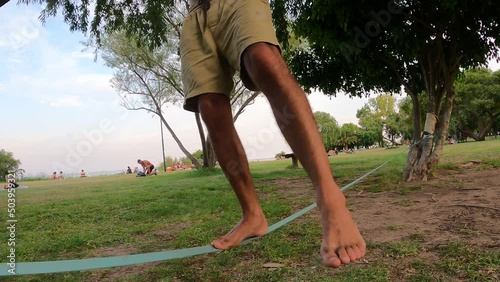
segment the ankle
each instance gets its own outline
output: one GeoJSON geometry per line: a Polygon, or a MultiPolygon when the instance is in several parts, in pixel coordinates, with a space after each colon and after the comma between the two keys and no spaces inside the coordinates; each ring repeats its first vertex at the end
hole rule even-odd
{"type": "Polygon", "coordinates": [[[262,209],[258,208],[259,209],[254,209],[246,211],[243,212],[243,218],[246,219],[250,219],[261,218],[265,217],[263,212],[262,209]]]}
{"type": "Polygon", "coordinates": [[[344,195],[341,191],[336,189],[337,190],[331,191],[326,195],[318,195],[317,200],[317,204],[321,211],[322,210],[328,210],[343,209],[347,206],[347,201],[344,195]]]}

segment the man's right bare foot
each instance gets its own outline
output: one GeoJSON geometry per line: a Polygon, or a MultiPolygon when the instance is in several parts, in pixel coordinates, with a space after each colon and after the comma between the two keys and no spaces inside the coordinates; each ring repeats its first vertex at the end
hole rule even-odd
{"type": "Polygon", "coordinates": [[[266,234],[268,230],[268,225],[265,217],[263,213],[259,215],[242,217],[244,218],[228,233],[222,237],[213,241],[211,245],[215,248],[223,250],[239,245],[243,241],[248,238],[262,236],[266,234]]]}
{"type": "Polygon", "coordinates": [[[344,204],[332,207],[323,207],[321,211],[321,220],[323,232],[323,238],[320,252],[322,256],[324,264],[331,267],[339,267],[343,264],[347,264],[357,260],[365,255],[366,251],[366,244],[360,233],[356,224],[352,218],[350,212],[344,204]]]}

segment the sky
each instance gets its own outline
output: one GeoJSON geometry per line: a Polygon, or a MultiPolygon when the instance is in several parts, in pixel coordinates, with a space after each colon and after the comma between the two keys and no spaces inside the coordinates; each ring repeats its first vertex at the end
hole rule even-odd
{"type": "MultiPolygon", "coordinates": [[[[159,118],[142,111],[128,111],[120,107],[117,93],[111,86],[110,81],[113,75],[113,70],[105,66],[102,60],[95,61],[93,52],[84,50],[82,43],[87,40],[84,34],[71,32],[60,16],[49,19],[43,26],[37,18],[42,8],[35,6],[16,5],[16,1],[11,1],[0,9],[0,106],[4,122],[0,134],[0,148],[13,153],[22,163],[20,167],[25,169],[29,175],[36,176],[62,170],[67,174],[76,173],[83,169],[88,172],[125,170],[127,166],[135,167],[137,158],[149,160],[155,164],[160,164],[162,160],[162,150],[159,118]]],[[[277,127],[266,99],[261,97],[237,119],[236,127],[250,160],[270,159],[279,151],[291,151],[277,127]]],[[[313,111],[329,112],[340,123],[357,123],[356,112],[369,99],[365,98],[350,98],[341,94],[331,98],[321,93],[313,93],[308,97],[313,111]]],[[[176,106],[169,106],[165,112],[165,117],[188,151],[192,152],[202,148],[194,115],[176,106]]],[[[164,129],[165,154],[176,157],[184,155],[169,133],[164,129]]],[[[492,63],[489,68],[500,69],[499,63],[492,63]]]]}

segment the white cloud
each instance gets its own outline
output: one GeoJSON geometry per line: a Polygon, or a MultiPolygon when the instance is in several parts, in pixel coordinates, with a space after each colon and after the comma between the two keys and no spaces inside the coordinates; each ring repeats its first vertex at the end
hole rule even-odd
{"type": "Polygon", "coordinates": [[[71,53],[71,57],[79,59],[81,58],[86,59],[94,60],[96,57],[94,53],[86,51],[75,51],[71,53]]]}
{"type": "MultiPolygon", "coordinates": [[[[88,53],[82,53],[74,50],[82,47],[76,43],[73,50],[65,52],[57,47],[57,45],[48,42],[47,38],[41,38],[39,46],[34,50],[30,50],[33,54],[34,60],[32,60],[29,67],[23,65],[17,64],[6,66],[4,85],[4,91],[16,96],[28,98],[40,102],[44,101],[52,105],[65,105],[80,106],[99,101],[107,101],[109,102],[114,92],[110,85],[111,73],[103,73],[104,68],[94,62],[88,53]],[[77,101],[75,97],[80,97],[77,101]],[[49,101],[58,101],[53,103],[49,101]],[[69,99],[68,96],[73,98],[69,99]]],[[[24,61],[29,60],[27,56],[23,55],[20,60],[24,61]]]]}
{"type": "MultiPolygon", "coordinates": [[[[53,107],[82,107],[83,105],[81,101],[79,96],[67,96],[60,98],[53,102],[49,102],[49,105],[53,107]]],[[[44,102],[43,100],[42,103],[44,102]]]]}

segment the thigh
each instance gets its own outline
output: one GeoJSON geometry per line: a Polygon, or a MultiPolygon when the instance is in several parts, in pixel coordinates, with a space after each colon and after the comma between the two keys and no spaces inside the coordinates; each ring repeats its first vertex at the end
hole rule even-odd
{"type": "Polygon", "coordinates": [[[229,96],[233,86],[233,82],[232,78],[234,71],[229,65],[224,57],[220,55],[217,45],[212,34],[212,30],[209,26],[205,26],[204,16],[201,8],[195,8],[187,16],[183,24],[180,43],[181,68],[182,72],[182,80],[185,98],[184,109],[197,112],[196,97],[202,94],[209,93],[217,93],[224,94],[229,96]]]}
{"type": "Polygon", "coordinates": [[[230,65],[236,70],[241,70],[241,61],[243,52],[251,45],[255,43],[262,42],[268,43],[279,47],[272,21],[270,6],[268,0],[220,0],[211,2],[217,2],[218,14],[220,19],[214,32],[217,45],[220,46],[221,53],[226,57],[230,65]]]}

